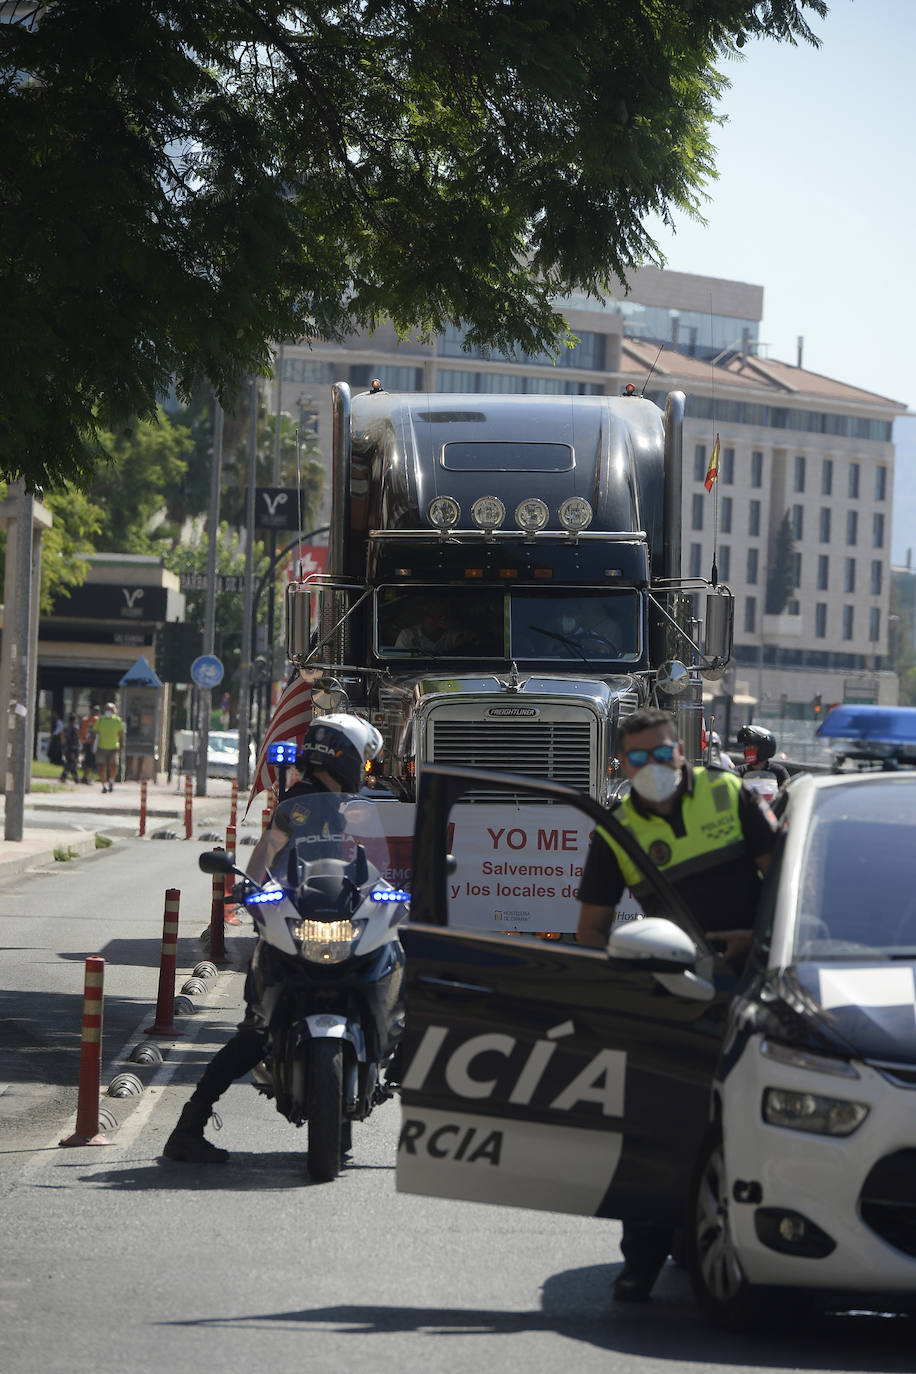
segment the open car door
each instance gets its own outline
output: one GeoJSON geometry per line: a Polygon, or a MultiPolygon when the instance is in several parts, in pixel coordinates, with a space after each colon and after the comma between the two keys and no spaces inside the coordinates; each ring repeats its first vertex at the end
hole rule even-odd
{"type": "MultiPolygon", "coordinates": [[[[473,770],[426,767],[417,811],[410,924],[401,931],[406,949],[406,1024],[397,1184],[400,1191],[539,1209],[664,1222],[681,1221],[694,1155],[709,1119],[710,1092],[733,978],[716,979],[712,953],[679,898],[609,812],[578,792],[556,784],[473,770]],[[540,803],[537,813],[549,823],[550,807],[575,807],[591,823],[610,829],[632,852],[676,923],[653,918],[614,928],[612,954],[526,936],[484,934],[447,928],[452,894],[481,881],[479,853],[462,856],[462,823],[483,788],[489,801],[502,792],[509,826],[514,803],[540,803]]],[[[549,878],[523,874],[526,881],[543,884],[549,878]]]]}

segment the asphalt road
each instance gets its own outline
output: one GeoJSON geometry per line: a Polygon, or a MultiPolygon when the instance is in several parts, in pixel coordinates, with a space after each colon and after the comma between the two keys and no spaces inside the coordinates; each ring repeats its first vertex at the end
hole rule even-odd
{"type": "Polygon", "coordinates": [[[205,955],[198,938],[207,918],[209,882],[195,868],[201,842],[127,840],[96,858],[0,884],[0,929],[4,938],[4,1020],[0,1039],[0,1152],[0,1366],[6,1374],[124,1374],[207,1368],[249,1374],[252,1369],[335,1374],[349,1368],[480,1374],[480,1370],[647,1374],[659,1371],[911,1371],[913,1326],[902,1319],[843,1316],[747,1337],[706,1329],[693,1307],[684,1273],[669,1263],[650,1305],[614,1307],[609,1290],[620,1261],[616,1223],[408,1197],[395,1192],[393,1166],[399,1119],[398,1103],[388,1103],[354,1133],[353,1165],[332,1185],[310,1185],[304,1167],[305,1139],[245,1083],[234,1086],[219,1105],[224,1127],[215,1138],[232,1152],[228,1165],[206,1168],[163,1162],[160,1150],[202,1065],[229,1034],[242,1006],[242,974],[228,967],[206,985],[158,1067],[138,1069],[145,1089],[134,1099],[101,1099],[118,1121],[107,1146],[61,1149],[57,1141],[72,1129],[76,1095],[83,960],[91,952],[107,958],[103,1089],[118,1070],[138,1068],[122,1060],[153,1018],[164,888],[181,889],[179,980],[205,955]]]}

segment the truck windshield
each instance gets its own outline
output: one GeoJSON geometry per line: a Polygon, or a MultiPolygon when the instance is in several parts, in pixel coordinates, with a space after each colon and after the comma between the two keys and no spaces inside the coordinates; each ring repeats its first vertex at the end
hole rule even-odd
{"type": "Polygon", "coordinates": [[[377,653],[386,658],[486,659],[503,661],[616,663],[640,657],[639,596],[634,590],[608,591],[603,589],[519,587],[386,587],[380,588],[377,595],[377,653]]]}

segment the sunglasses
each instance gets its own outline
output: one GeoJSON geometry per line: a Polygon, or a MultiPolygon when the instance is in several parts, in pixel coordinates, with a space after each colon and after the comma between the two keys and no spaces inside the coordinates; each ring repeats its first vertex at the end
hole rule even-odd
{"type": "Polygon", "coordinates": [[[641,767],[648,763],[650,758],[659,763],[667,764],[671,762],[677,746],[672,744],[663,744],[650,749],[643,749],[639,748],[624,752],[624,756],[633,767],[641,767]]]}

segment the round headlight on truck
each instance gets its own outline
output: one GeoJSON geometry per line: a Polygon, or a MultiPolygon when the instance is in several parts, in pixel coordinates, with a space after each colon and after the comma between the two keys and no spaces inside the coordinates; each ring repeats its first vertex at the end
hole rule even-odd
{"type": "Polygon", "coordinates": [[[460,506],[454,498],[447,496],[436,496],[431,501],[427,509],[427,515],[430,523],[438,529],[447,530],[457,526],[460,516],[460,506]]]}
{"type": "Polygon", "coordinates": [[[590,525],[593,515],[592,509],[588,501],[580,497],[569,497],[559,506],[558,517],[560,522],[569,533],[579,533],[590,525]]]}

